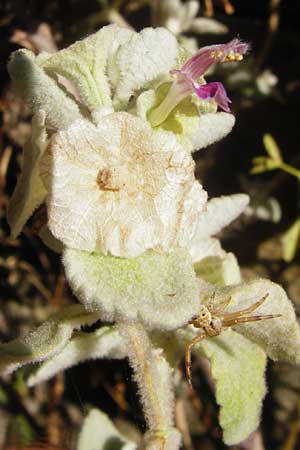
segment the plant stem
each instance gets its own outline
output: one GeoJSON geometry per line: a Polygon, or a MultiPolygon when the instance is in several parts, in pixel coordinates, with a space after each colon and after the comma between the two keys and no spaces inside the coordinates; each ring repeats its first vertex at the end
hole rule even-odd
{"type": "Polygon", "coordinates": [[[298,179],[300,179],[300,170],[299,170],[292,166],[288,164],[284,163],[283,162],[280,166],[281,169],[286,172],[294,176],[298,179]]]}
{"type": "Polygon", "coordinates": [[[118,324],[119,331],[125,340],[129,360],[134,372],[134,378],[137,384],[148,428],[148,432],[146,433],[140,450],[179,450],[181,440],[180,433],[173,427],[174,419],[174,392],[172,384],[172,371],[160,349],[155,349],[152,344],[146,331],[142,324],[124,322],[118,324]]]}

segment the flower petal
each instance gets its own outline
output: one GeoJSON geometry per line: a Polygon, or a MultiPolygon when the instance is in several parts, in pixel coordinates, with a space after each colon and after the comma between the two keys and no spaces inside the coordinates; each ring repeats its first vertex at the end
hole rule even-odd
{"type": "Polygon", "coordinates": [[[218,82],[212,82],[205,85],[195,86],[194,90],[200,99],[212,99],[216,102],[218,106],[226,112],[230,112],[229,104],[232,101],[228,97],[225,89],[222,83],[218,82]]]}
{"type": "Polygon", "coordinates": [[[236,60],[239,61],[243,59],[243,55],[249,51],[249,45],[240,41],[240,40],[236,38],[226,44],[220,44],[208,46],[203,47],[184,64],[181,69],[180,72],[186,76],[188,76],[191,80],[195,81],[206,72],[211,65],[217,62],[234,61],[236,60]]]}

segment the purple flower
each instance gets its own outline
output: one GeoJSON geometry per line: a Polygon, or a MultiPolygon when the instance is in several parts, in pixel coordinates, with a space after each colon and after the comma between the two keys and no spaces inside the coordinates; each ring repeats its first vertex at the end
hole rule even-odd
{"type": "Polygon", "coordinates": [[[214,99],[218,106],[226,112],[230,111],[229,103],[231,103],[224,87],[221,82],[214,82],[200,85],[198,79],[215,63],[219,63],[237,61],[241,61],[244,55],[249,49],[249,45],[236,38],[226,44],[221,44],[203,47],[184,64],[180,70],[173,70],[170,72],[175,78],[166,97],[159,106],[150,112],[149,119],[153,127],[163,122],[180,101],[187,96],[194,93],[201,99],[214,99]]]}

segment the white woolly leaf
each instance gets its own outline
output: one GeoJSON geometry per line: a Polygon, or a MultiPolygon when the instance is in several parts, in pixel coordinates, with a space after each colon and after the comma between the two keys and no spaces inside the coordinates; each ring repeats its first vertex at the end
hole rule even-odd
{"type": "Polygon", "coordinates": [[[234,312],[242,310],[251,306],[268,294],[266,300],[256,309],[246,316],[275,315],[279,314],[282,316],[276,318],[254,321],[234,326],[234,330],[242,334],[254,342],[260,345],[272,360],[283,360],[295,363],[300,363],[300,330],[293,307],[284,290],[278,285],[268,280],[260,279],[250,282],[235,286],[211,287],[211,295],[204,299],[203,302],[210,301],[216,307],[225,300],[230,298],[230,302],[225,312],[234,312]]]}
{"type": "Polygon", "coordinates": [[[62,129],[68,127],[72,122],[81,117],[77,104],[68,96],[65,93],[52,78],[47,75],[37,64],[36,58],[32,52],[28,50],[19,50],[13,53],[8,65],[8,70],[13,82],[13,86],[17,93],[27,102],[31,104],[34,113],[43,109],[46,114],[46,126],[57,129],[62,129]]]}
{"type": "Polygon", "coordinates": [[[196,151],[206,147],[220,140],[230,133],[233,127],[235,122],[235,118],[232,114],[221,112],[213,113],[201,114],[199,118],[197,127],[193,130],[189,136],[193,147],[193,150],[196,151]]]}
{"type": "Polygon", "coordinates": [[[62,350],[71,337],[73,330],[85,324],[90,324],[96,321],[99,316],[87,312],[82,305],[73,305],[66,307],[59,313],[54,315],[47,321],[39,327],[23,337],[0,345],[0,373],[8,374],[20,367],[26,364],[38,362],[45,360],[58,353],[62,350]]]}
{"type": "Polygon", "coordinates": [[[82,40],[75,43],[69,47],[54,54],[43,60],[42,67],[51,74],[59,74],[73,81],[77,88],[84,104],[88,107],[90,111],[96,110],[103,106],[107,106],[111,105],[111,95],[109,81],[107,74],[109,58],[111,58],[121,44],[127,41],[134,32],[126,28],[122,28],[115,25],[110,25],[103,28],[97,32],[82,40]]]}
{"type": "Polygon", "coordinates": [[[217,402],[220,406],[220,413],[219,420],[223,430],[223,436],[224,442],[228,445],[236,444],[247,438],[250,433],[256,429],[259,423],[261,411],[261,405],[266,391],[264,374],[266,362],[266,356],[264,352],[260,347],[243,336],[231,330],[227,330],[217,337],[204,339],[200,345],[195,346],[194,351],[198,351],[202,356],[203,354],[211,361],[211,371],[215,384],[217,402]]]}
{"type": "Polygon", "coordinates": [[[126,355],[122,341],[117,331],[114,327],[104,326],[92,333],[80,332],[75,332],[71,339],[60,352],[55,354],[42,363],[40,367],[30,376],[27,385],[32,386],[47,380],[58,373],[82,362],[90,359],[111,358],[115,359],[124,358],[126,355]]]}
{"type": "Polygon", "coordinates": [[[238,265],[237,261],[235,257],[232,253],[226,253],[223,257],[215,256],[210,256],[202,259],[194,264],[194,269],[198,277],[207,282],[212,284],[219,285],[226,285],[237,284],[241,282],[241,278],[240,269],[238,265]]]}
{"type": "Polygon", "coordinates": [[[133,450],[137,448],[135,443],[128,441],[128,439],[120,433],[106,414],[97,409],[92,409],[85,419],[79,437],[77,445],[77,450],[133,450]]]}
{"type": "Polygon", "coordinates": [[[118,108],[127,103],[131,95],[132,95],[142,88],[144,89],[162,80],[165,76],[175,64],[178,52],[178,47],[176,39],[170,32],[163,28],[146,28],[139,33],[132,36],[129,41],[122,45],[116,55],[116,65],[119,71],[119,78],[116,84],[116,92],[114,98],[114,105],[118,108]]]}
{"type": "Polygon", "coordinates": [[[23,158],[21,172],[13,194],[9,202],[7,214],[8,220],[11,230],[11,236],[14,240],[22,230],[25,224],[36,208],[42,204],[46,197],[47,192],[45,188],[39,173],[39,162],[43,154],[47,144],[47,136],[45,128],[45,111],[40,111],[33,116],[32,123],[32,134],[30,139],[25,145],[23,151],[23,158]]]}
{"type": "Polygon", "coordinates": [[[56,134],[49,145],[41,166],[41,173],[49,189],[48,202],[49,227],[55,237],[62,241],[68,247],[89,251],[98,251],[104,254],[110,253],[115,256],[134,257],[149,249],[168,251],[179,246],[185,246],[194,234],[197,222],[206,202],[206,193],[194,177],[194,164],[191,157],[177,141],[174,135],[164,132],[154,132],[146,122],[125,112],[106,114],[97,126],[87,121],[78,121],[67,130],[56,134]]]}
{"type": "Polygon", "coordinates": [[[171,329],[184,325],[197,312],[199,301],[199,286],[190,259],[182,249],[169,254],[160,254],[149,251],[135,258],[127,259],[67,249],[64,254],[63,260],[67,277],[71,287],[80,300],[90,310],[100,310],[104,319],[109,320],[140,320],[144,322],[150,327],[165,330],[171,329]]]}
{"type": "Polygon", "coordinates": [[[249,202],[249,197],[245,194],[235,194],[237,195],[223,196],[214,198],[207,203],[206,210],[200,216],[197,225],[196,231],[191,245],[196,245],[198,240],[199,241],[215,235],[239,216],[247,206],[249,202]]]}
{"type": "Polygon", "coordinates": [[[215,238],[198,239],[194,238],[191,242],[188,247],[189,254],[190,254],[194,263],[198,262],[205,258],[212,257],[223,257],[226,253],[222,248],[219,240],[215,238]]]}

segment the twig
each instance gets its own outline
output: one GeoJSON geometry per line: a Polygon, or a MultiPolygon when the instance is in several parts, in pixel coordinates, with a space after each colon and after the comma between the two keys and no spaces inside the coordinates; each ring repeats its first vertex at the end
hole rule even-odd
{"type": "Polygon", "coordinates": [[[264,44],[260,53],[257,58],[256,63],[256,73],[258,74],[260,71],[268,54],[272,44],[274,36],[278,29],[280,20],[280,16],[279,9],[281,0],[270,0],[270,13],[268,21],[267,32],[264,44]]]}

